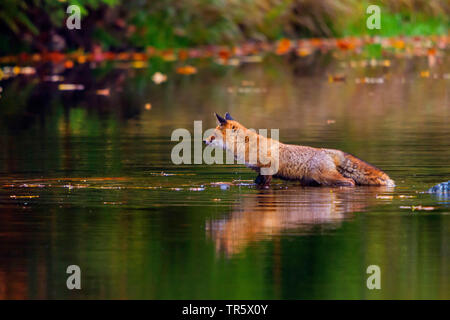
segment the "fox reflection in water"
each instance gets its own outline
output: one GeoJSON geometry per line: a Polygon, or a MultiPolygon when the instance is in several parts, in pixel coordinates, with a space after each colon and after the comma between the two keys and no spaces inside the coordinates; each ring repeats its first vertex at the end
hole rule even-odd
{"type": "Polygon", "coordinates": [[[290,230],[297,235],[305,235],[329,231],[339,227],[344,219],[351,219],[352,213],[364,211],[367,207],[375,203],[377,195],[394,190],[390,187],[328,188],[298,187],[290,187],[286,190],[262,190],[258,193],[247,195],[241,198],[239,204],[233,206],[231,214],[222,218],[208,221],[206,225],[207,232],[215,243],[216,251],[225,253],[228,257],[241,252],[252,242],[263,240],[290,230]]]}

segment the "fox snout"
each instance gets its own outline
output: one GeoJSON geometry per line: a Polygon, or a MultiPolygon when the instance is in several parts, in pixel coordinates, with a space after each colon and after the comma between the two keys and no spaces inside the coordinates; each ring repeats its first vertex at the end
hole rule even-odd
{"type": "Polygon", "coordinates": [[[211,136],[206,139],[202,141],[207,145],[211,144],[215,139],[215,136],[211,136]]]}

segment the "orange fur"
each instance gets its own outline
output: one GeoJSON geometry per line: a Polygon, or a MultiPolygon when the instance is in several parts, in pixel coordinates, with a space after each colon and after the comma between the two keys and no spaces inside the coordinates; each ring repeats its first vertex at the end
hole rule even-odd
{"type": "MultiPolygon", "coordinates": [[[[309,146],[288,145],[262,136],[246,128],[227,114],[227,120],[216,115],[220,123],[215,130],[214,134],[204,141],[208,144],[215,144],[233,153],[236,158],[240,157],[245,159],[246,165],[259,173],[263,167],[268,167],[276,161],[278,165],[278,171],[272,177],[288,180],[294,180],[306,185],[346,186],[363,185],[394,186],[394,181],[390,179],[388,175],[379,169],[349,154],[339,150],[308,147],[309,146]],[[261,143],[265,143],[268,147],[269,152],[265,155],[255,154],[256,163],[250,163],[251,154],[250,150],[259,150],[261,143]],[[231,138],[237,138],[238,143],[230,144],[231,138]],[[278,149],[278,158],[274,157],[275,145],[278,149]]],[[[259,174],[255,181],[257,184],[265,186],[270,184],[272,176],[259,174]]]]}

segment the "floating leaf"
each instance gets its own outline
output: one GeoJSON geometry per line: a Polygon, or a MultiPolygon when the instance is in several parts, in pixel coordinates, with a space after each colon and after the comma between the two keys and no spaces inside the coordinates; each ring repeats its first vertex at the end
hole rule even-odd
{"type": "Polygon", "coordinates": [[[393,199],[393,196],[391,195],[378,195],[377,194],[376,199],[384,199],[389,200],[393,199]]]}
{"type": "Polygon", "coordinates": [[[97,96],[98,95],[105,96],[109,96],[110,94],[110,89],[108,88],[104,88],[106,89],[100,89],[96,91],[97,96]]]}
{"type": "Polygon", "coordinates": [[[65,60],[64,66],[65,68],[70,69],[74,67],[74,64],[72,60],[67,60],[66,62],[65,60]]]}
{"type": "Polygon", "coordinates": [[[334,75],[330,75],[329,73],[328,78],[328,82],[332,83],[333,82],[342,82],[346,80],[346,76],[342,74],[334,75]]]}
{"type": "Polygon", "coordinates": [[[430,76],[430,72],[429,70],[425,70],[420,72],[420,77],[425,78],[429,78],[430,76]]]}
{"type": "Polygon", "coordinates": [[[63,81],[64,79],[64,77],[59,75],[51,75],[47,76],[44,76],[43,80],[46,81],[52,82],[56,82],[63,81]]]}
{"type": "Polygon", "coordinates": [[[345,39],[340,39],[338,40],[337,41],[337,47],[342,50],[353,50],[355,47],[355,43],[353,41],[345,39]]]}
{"type": "Polygon", "coordinates": [[[84,90],[84,85],[80,84],[59,84],[58,86],[58,90],[63,91],[69,91],[84,90]]]}
{"type": "Polygon", "coordinates": [[[156,82],[154,83],[159,84],[165,82],[167,79],[167,75],[163,74],[160,72],[156,72],[152,77],[153,82],[156,82]]]}
{"type": "Polygon", "coordinates": [[[290,51],[291,47],[291,41],[288,39],[281,39],[278,43],[275,51],[277,55],[283,55],[290,51]]]}
{"type": "Polygon", "coordinates": [[[147,65],[148,65],[146,61],[136,60],[138,61],[133,61],[131,64],[132,67],[136,69],[139,69],[147,67],[147,65]]]}
{"type": "Polygon", "coordinates": [[[297,48],[297,52],[296,50],[298,56],[302,57],[310,55],[312,53],[310,49],[308,48],[299,48],[298,50],[297,48]]]}
{"type": "Polygon", "coordinates": [[[33,195],[21,196],[11,195],[10,198],[15,199],[24,199],[39,198],[39,195],[33,195]]]}
{"type": "Polygon", "coordinates": [[[194,67],[189,65],[185,65],[187,66],[180,67],[176,69],[176,72],[180,74],[189,75],[197,73],[197,69],[194,67]]]}

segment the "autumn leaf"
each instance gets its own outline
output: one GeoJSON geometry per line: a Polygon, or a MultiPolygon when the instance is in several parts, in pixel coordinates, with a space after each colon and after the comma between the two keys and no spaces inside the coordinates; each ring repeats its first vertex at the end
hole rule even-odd
{"type": "Polygon", "coordinates": [[[194,67],[189,65],[185,65],[187,66],[180,67],[176,69],[176,71],[178,74],[189,75],[197,73],[197,69],[194,67]]]}

